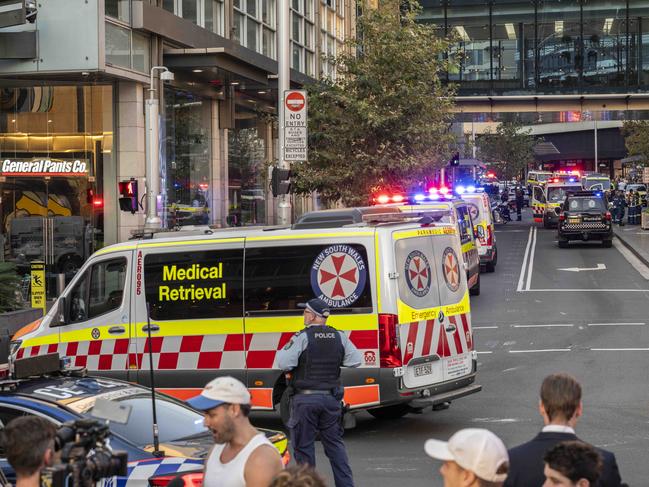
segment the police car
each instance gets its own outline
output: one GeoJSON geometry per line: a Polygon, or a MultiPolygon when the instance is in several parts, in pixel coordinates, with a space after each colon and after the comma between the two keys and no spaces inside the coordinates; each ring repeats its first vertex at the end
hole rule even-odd
{"type": "MultiPolygon", "coordinates": [[[[16,364],[32,370],[28,374],[38,374],[27,378],[18,379],[10,377],[0,381],[0,429],[17,417],[33,415],[48,419],[58,426],[66,422],[86,418],[92,418],[91,412],[98,399],[113,401],[122,406],[131,406],[131,412],[126,424],[110,423],[112,449],[124,451],[128,453],[128,473],[126,477],[107,478],[102,481],[102,487],[163,487],[175,477],[183,472],[195,482],[202,482],[203,459],[213,444],[212,434],[203,426],[203,415],[190,408],[182,402],[163,394],[156,394],[156,407],[159,430],[160,449],[165,453],[163,457],[153,456],[152,421],[152,401],[150,389],[120,380],[87,376],[84,369],[66,370],[42,373],[38,369],[44,358],[52,358],[58,362],[58,353],[45,356],[17,360],[16,364]],[[37,365],[27,364],[31,361],[37,365]]],[[[287,438],[282,432],[261,429],[282,455],[284,463],[288,463],[287,438]]],[[[0,448],[0,467],[10,482],[15,483],[15,474],[5,458],[6,453],[0,448]]]]}
{"type": "Polygon", "coordinates": [[[611,248],[613,235],[611,214],[608,210],[606,197],[601,192],[589,191],[576,191],[568,194],[561,207],[558,228],[558,247],[566,248],[571,240],[580,240],[584,241],[595,240],[600,240],[603,247],[611,248]]]}

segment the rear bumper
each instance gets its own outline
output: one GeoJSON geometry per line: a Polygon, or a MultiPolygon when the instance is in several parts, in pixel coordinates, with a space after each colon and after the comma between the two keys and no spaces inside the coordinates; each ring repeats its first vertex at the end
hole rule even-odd
{"type": "Polygon", "coordinates": [[[491,248],[487,247],[485,253],[481,255],[480,256],[480,264],[483,265],[489,263],[490,263],[494,260],[495,252],[494,248],[492,246],[491,248]]]}
{"type": "Polygon", "coordinates": [[[591,239],[596,240],[608,240],[613,238],[613,232],[611,228],[607,230],[564,230],[560,229],[557,235],[561,238],[564,238],[570,240],[587,240],[591,239]]]}

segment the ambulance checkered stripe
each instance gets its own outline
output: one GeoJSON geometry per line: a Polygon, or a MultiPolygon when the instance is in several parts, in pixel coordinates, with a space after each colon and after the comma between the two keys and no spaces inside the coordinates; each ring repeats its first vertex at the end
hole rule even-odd
{"type": "MultiPolygon", "coordinates": [[[[72,342],[21,348],[18,352],[18,358],[29,357],[58,352],[61,357],[70,357],[73,366],[85,367],[89,370],[104,370],[149,369],[149,348],[152,352],[154,370],[199,370],[222,369],[277,369],[276,355],[295,335],[291,332],[272,333],[156,337],[133,339],[109,339],[86,342],[72,342]]],[[[344,331],[365,358],[360,367],[378,367],[378,333],[375,329],[365,331],[344,331]]]]}
{"type": "Polygon", "coordinates": [[[414,322],[400,325],[400,342],[403,355],[403,362],[406,366],[413,358],[436,354],[443,358],[466,353],[473,349],[472,335],[468,317],[465,313],[461,315],[446,317],[443,324],[437,319],[414,322]],[[445,329],[449,324],[455,325],[456,330],[449,334],[445,329]]]}
{"type": "Polygon", "coordinates": [[[128,463],[127,477],[111,477],[102,479],[98,484],[101,487],[148,487],[148,480],[151,476],[172,474],[187,471],[202,469],[203,463],[201,460],[183,458],[181,457],[168,457],[170,458],[154,459],[128,463]]]}

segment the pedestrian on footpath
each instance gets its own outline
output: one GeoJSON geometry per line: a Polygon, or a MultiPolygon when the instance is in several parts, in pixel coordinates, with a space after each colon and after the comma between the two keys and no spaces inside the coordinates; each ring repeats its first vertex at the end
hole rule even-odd
{"type": "Polygon", "coordinates": [[[188,404],[194,408],[204,412],[204,424],[211,432],[216,443],[207,456],[205,462],[203,487],[268,487],[272,480],[283,468],[282,462],[278,451],[266,437],[251,425],[248,417],[251,409],[249,392],[244,384],[232,377],[223,376],[213,380],[206,385],[201,394],[188,400],[188,404]]]}
{"type": "Polygon", "coordinates": [[[522,217],[521,213],[524,205],[524,198],[523,189],[520,185],[516,189],[515,193],[516,201],[517,221],[521,221],[522,217]]]}
{"type": "Polygon", "coordinates": [[[433,439],[426,440],[424,448],[426,453],[431,458],[444,461],[439,471],[444,481],[444,487],[501,487],[508,473],[508,454],[504,443],[494,434],[490,430],[470,428],[457,431],[447,442],[433,439]]]}
{"type": "Polygon", "coordinates": [[[601,476],[602,462],[601,456],[593,446],[579,441],[566,441],[556,445],[547,452],[544,457],[545,466],[544,471],[546,479],[542,487],[594,487],[601,476]]]}
{"type": "Polygon", "coordinates": [[[626,201],[622,191],[617,191],[614,197],[613,202],[613,208],[615,217],[615,221],[621,226],[625,223],[623,221],[624,217],[626,204],[626,201]]]}
{"type": "MultiPolygon", "coordinates": [[[[544,422],[544,426],[541,432],[530,441],[509,450],[510,464],[510,472],[504,487],[526,487],[542,485],[545,479],[543,458],[546,452],[557,444],[563,441],[578,441],[575,431],[576,425],[583,413],[582,394],[581,384],[569,374],[559,373],[550,375],[544,379],[540,391],[539,412],[544,422]]],[[[614,454],[605,450],[597,449],[603,460],[602,475],[598,487],[620,487],[621,481],[618,466],[614,454]]]]}
{"type": "Polygon", "coordinates": [[[290,417],[288,425],[296,463],[316,466],[314,442],[318,433],[325,452],[330,462],[334,477],[336,487],[353,487],[353,478],[342,436],[343,432],[341,403],[344,391],[340,378],[340,367],[357,367],[361,365],[362,355],[345,334],[326,324],[330,311],[328,306],[323,300],[316,298],[297,306],[304,308],[304,329],[297,333],[291,340],[277,355],[278,368],[286,372],[290,372],[289,385],[292,390],[290,417]]]}

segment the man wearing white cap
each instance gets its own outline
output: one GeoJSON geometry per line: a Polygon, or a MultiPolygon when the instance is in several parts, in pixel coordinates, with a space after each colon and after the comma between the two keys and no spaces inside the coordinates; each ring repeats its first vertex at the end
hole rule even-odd
{"type": "Polygon", "coordinates": [[[248,417],[251,409],[249,392],[243,383],[231,377],[220,377],[208,383],[200,394],[187,401],[190,406],[204,412],[204,424],[211,432],[216,444],[206,458],[203,483],[203,487],[267,487],[275,476],[283,467],[279,453],[268,439],[251,425],[248,417]]]}
{"type": "Polygon", "coordinates": [[[425,442],[425,451],[428,456],[443,461],[440,472],[444,480],[444,487],[501,487],[507,476],[509,459],[506,447],[496,435],[485,429],[470,429],[461,430],[454,434],[448,442],[430,439],[425,442]]]}

